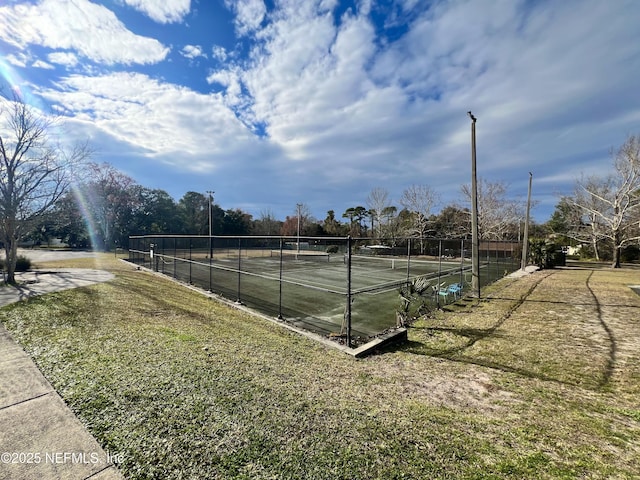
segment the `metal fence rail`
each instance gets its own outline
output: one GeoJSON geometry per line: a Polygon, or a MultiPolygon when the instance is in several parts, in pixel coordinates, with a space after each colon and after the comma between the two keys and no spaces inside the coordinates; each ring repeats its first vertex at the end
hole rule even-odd
{"type": "MultiPolygon", "coordinates": [[[[390,239],[376,239],[340,237],[256,237],[149,235],[129,237],[129,261],[222,296],[305,329],[343,341],[350,346],[395,326],[400,288],[420,276],[433,284],[432,307],[437,308],[469,292],[471,280],[470,240],[400,238],[390,239]],[[453,284],[460,287],[455,295],[441,294],[441,289],[453,284]]],[[[480,284],[485,285],[519,268],[520,245],[512,242],[480,242],[480,284]]]]}

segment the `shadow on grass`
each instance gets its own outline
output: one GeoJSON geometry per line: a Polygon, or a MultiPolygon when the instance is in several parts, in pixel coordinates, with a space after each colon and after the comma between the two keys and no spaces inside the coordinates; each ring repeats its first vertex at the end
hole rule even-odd
{"type": "MultiPolygon", "coordinates": [[[[572,306],[594,306],[594,303],[588,302],[581,302],[558,300],[553,300],[527,299],[524,303],[533,304],[535,303],[542,304],[571,305],[572,306]]],[[[636,309],[640,310],[640,306],[628,304],[618,303],[600,303],[598,304],[604,307],[615,307],[636,309]]],[[[519,299],[511,297],[493,296],[491,298],[492,300],[511,301],[516,301],[519,299]]]]}
{"type": "Polygon", "coordinates": [[[615,337],[612,330],[604,320],[602,309],[602,305],[593,291],[590,285],[590,280],[593,274],[593,270],[589,274],[586,280],[586,286],[593,298],[596,307],[598,320],[607,335],[609,343],[609,355],[607,362],[602,378],[599,383],[599,387],[604,388],[609,384],[612,375],[615,368],[616,363],[617,345],[615,337]]]}
{"type": "Polygon", "coordinates": [[[422,355],[445,359],[453,362],[490,368],[496,370],[506,373],[516,374],[523,377],[533,379],[551,382],[571,386],[579,386],[574,382],[570,382],[529,370],[515,367],[503,364],[486,359],[467,357],[463,355],[457,355],[462,350],[458,348],[445,350],[430,349],[420,342],[412,341],[408,341],[401,346],[403,347],[397,349],[411,354],[422,355]]]}
{"type": "MultiPolygon", "coordinates": [[[[428,333],[445,332],[464,339],[461,344],[448,348],[434,348],[425,343],[413,340],[401,345],[397,350],[412,354],[430,356],[436,358],[446,359],[450,361],[487,367],[507,373],[513,373],[528,378],[574,386],[578,386],[577,382],[566,381],[537,371],[512,366],[487,359],[468,356],[464,353],[479,341],[491,337],[496,337],[496,332],[513,313],[524,304],[530,302],[528,299],[536,288],[554,272],[540,277],[520,298],[500,297],[492,296],[490,300],[503,300],[513,302],[507,312],[492,325],[486,328],[454,327],[440,327],[436,326],[422,327],[416,327],[428,333]]],[[[608,334],[611,345],[609,359],[603,379],[597,383],[598,387],[602,387],[607,384],[611,376],[615,362],[615,340],[611,331],[603,322],[599,304],[595,294],[591,292],[595,300],[599,319],[601,324],[608,334]]],[[[576,305],[574,302],[550,301],[547,303],[560,303],[576,305]]],[[[594,306],[594,303],[585,303],[584,305],[594,306]]]]}
{"type": "MultiPolygon", "coordinates": [[[[593,270],[608,269],[612,269],[611,262],[581,261],[567,261],[566,266],[556,268],[560,269],[575,270],[593,270]]],[[[620,268],[629,269],[633,269],[635,270],[640,269],[640,264],[632,263],[622,263],[620,268]]]]}

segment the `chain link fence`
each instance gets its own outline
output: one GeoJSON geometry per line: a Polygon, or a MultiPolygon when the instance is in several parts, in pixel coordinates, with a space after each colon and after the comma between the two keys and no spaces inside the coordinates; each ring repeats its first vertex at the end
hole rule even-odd
{"type": "MultiPolygon", "coordinates": [[[[397,326],[396,313],[400,305],[399,289],[418,278],[428,281],[432,292],[429,298],[432,308],[437,308],[459,299],[471,291],[471,242],[467,240],[398,238],[392,239],[377,239],[341,237],[203,236],[150,235],[129,237],[129,261],[216,294],[296,326],[354,346],[397,326]]],[[[516,242],[480,242],[480,286],[486,285],[519,268],[520,246],[516,242]]]]}

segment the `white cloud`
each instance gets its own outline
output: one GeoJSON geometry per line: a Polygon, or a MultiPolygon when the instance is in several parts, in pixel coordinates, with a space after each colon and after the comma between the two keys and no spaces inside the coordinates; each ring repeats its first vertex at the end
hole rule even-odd
{"type": "Polygon", "coordinates": [[[23,53],[19,52],[21,53],[13,54],[9,54],[5,56],[6,61],[15,66],[25,68],[29,59],[29,57],[23,53]]]}
{"type": "Polygon", "coordinates": [[[215,45],[212,48],[212,52],[213,58],[215,58],[219,60],[220,61],[225,61],[227,58],[227,53],[225,48],[221,46],[215,45]]]}
{"type": "Polygon", "coordinates": [[[168,23],[181,22],[190,11],[190,6],[191,0],[123,0],[125,4],[143,13],[155,21],[164,24],[168,23]]]}
{"type": "Polygon", "coordinates": [[[40,60],[37,60],[33,62],[31,66],[35,68],[49,69],[50,70],[54,69],[56,68],[52,65],[44,61],[40,60]]]}
{"type": "Polygon", "coordinates": [[[225,154],[251,142],[252,136],[225,106],[218,95],[203,95],[179,86],[159,82],[144,75],[131,73],[114,73],[109,75],[90,77],[75,75],[66,78],[58,84],[56,89],[40,89],[37,93],[49,101],[63,108],[69,118],[92,123],[95,128],[137,148],[145,150],[148,156],[158,157],[167,163],[191,170],[213,168],[221,158],[226,158],[225,154]],[[186,158],[194,160],[186,163],[186,158]],[[192,159],[202,157],[199,161],[192,159]]]}
{"type": "Polygon", "coordinates": [[[20,4],[13,6],[0,7],[0,18],[4,18],[0,25],[0,39],[19,48],[33,44],[55,49],[73,50],[78,54],[99,63],[110,65],[117,63],[126,64],[142,64],[155,63],[165,58],[169,50],[155,39],[136,35],[128,30],[111,11],[104,7],[85,0],[44,0],[38,4],[20,4]]]}
{"type": "MultiPolygon", "coordinates": [[[[65,78],[53,87],[38,91],[69,117],[98,132],[95,137],[112,139],[138,153],[142,151],[169,177],[183,169],[204,171],[215,167],[229,194],[241,198],[266,186],[294,205],[301,198],[320,210],[362,203],[372,186],[385,186],[396,199],[410,183],[427,183],[443,193],[444,202],[458,195],[460,184],[468,182],[470,130],[466,112],[471,109],[478,118],[478,166],[482,178],[507,181],[518,195],[525,195],[529,170],[534,172],[534,195],[549,197],[585,169],[594,173],[609,166],[606,150],[622,142],[640,123],[640,90],[636,87],[640,63],[636,19],[640,17],[640,3],[633,1],[574,0],[565,2],[530,2],[525,0],[433,2],[406,0],[385,3],[359,0],[339,18],[337,0],[279,0],[266,9],[263,1],[224,2],[235,15],[236,42],[201,50],[221,39],[192,37],[181,53],[193,59],[202,54],[215,59],[206,79],[219,93],[204,95],[182,87],[162,83],[163,70],[154,71],[156,79],[133,73],[103,74],[102,67],[83,61],[83,56],[105,63],[142,63],[166,56],[166,47],[156,49],[126,30],[109,11],[84,1],[46,0],[39,6],[21,5],[0,8],[0,17],[12,19],[19,14],[30,21],[0,23],[0,38],[18,47],[37,44],[60,50],[47,56],[47,62],[81,68],[85,74],[65,78]],[[67,6],[68,13],[52,13],[52,4],[67,6]],[[94,12],[89,21],[79,21],[79,12],[94,12]],[[249,56],[239,57],[248,45],[249,56]],[[71,32],[68,24],[81,27],[71,32]],[[75,21],[62,22],[63,15],[75,21]],[[89,77],[89,68],[99,74],[89,77]]],[[[34,59],[22,53],[6,60],[17,66],[29,66],[34,59]]]]}
{"type": "Polygon", "coordinates": [[[63,65],[69,67],[75,67],[78,63],[78,59],[76,55],[72,53],[68,52],[51,52],[47,57],[50,62],[57,64],[63,65]]]}
{"type": "MultiPolygon", "coordinates": [[[[258,59],[242,77],[252,98],[251,111],[258,122],[263,122],[272,141],[280,145],[294,158],[301,159],[314,157],[316,153],[340,147],[340,141],[324,144],[330,131],[345,139],[340,132],[356,132],[359,136],[371,131],[370,124],[377,122],[376,116],[360,118],[360,111],[368,110],[365,103],[378,101],[369,94],[375,87],[368,77],[366,69],[375,52],[375,33],[367,17],[346,15],[337,27],[330,12],[324,11],[325,5],[305,3],[301,9],[291,8],[278,13],[277,19],[258,35],[264,42],[254,54],[258,59]]],[[[337,158],[328,161],[342,161],[337,158]]]]}
{"type": "Polygon", "coordinates": [[[241,84],[238,70],[221,70],[210,73],[206,79],[209,84],[216,83],[226,88],[224,97],[226,105],[233,106],[237,106],[241,104],[243,100],[241,94],[241,84]]]}
{"type": "Polygon", "coordinates": [[[180,52],[183,56],[192,60],[198,57],[206,57],[206,55],[203,51],[201,47],[197,45],[186,45],[180,52]]]}
{"type": "Polygon", "coordinates": [[[262,127],[270,140],[288,154],[282,161],[301,165],[312,183],[324,178],[323,185],[409,185],[418,179],[449,190],[454,197],[468,177],[469,125],[466,112],[472,109],[478,118],[480,171],[485,178],[510,181],[516,188],[525,189],[529,170],[569,169],[571,175],[559,174],[553,178],[567,178],[577,171],[584,156],[618,141],[621,130],[635,124],[640,115],[640,94],[635,84],[640,65],[635,21],[640,9],[633,1],[618,5],[596,1],[531,4],[525,1],[477,2],[434,2],[428,10],[413,0],[407,0],[392,11],[394,27],[410,19],[401,38],[378,38],[368,15],[369,3],[365,1],[340,19],[335,18],[335,2],[283,0],[262,21],[261,28],[242,30],[255,42],[248,64],[235,64],[211,74],[207,80],[225,86],[227,105],[237,106],[238,117],[262,127]],[[574,158],[564,161],[568,151],[574,152],[574,158]]]}
{"type": "Polygon", "coordinates": [[[236,30],[239,36],[243,36],[255,31],[259,28],[266,14],[266,7],[263,0],[225,0],[225,5],[236,14],[235,21],[236,30]]]}

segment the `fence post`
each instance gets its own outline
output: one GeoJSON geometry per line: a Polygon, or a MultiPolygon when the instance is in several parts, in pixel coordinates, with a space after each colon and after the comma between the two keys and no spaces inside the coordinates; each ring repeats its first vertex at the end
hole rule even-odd
{"type": "Polygon", "coordinates": [[[442,241],[440,238],[439,241],[438,254],[439,260],[438,277],[436,293],[436,303],[438,310],[440,307],[440,285],[441,275],[442,245],[442,241]]]}
{"type": "Polygon", "coordinates": [[[161,261],[161,273],[164,274],[164,237],[161,237],[160,240],[160,249],[159,247],[160,253],[161,257],[160,255],[159,261],[161,261]]]}
{"type": "Polygon", "coordinates": [[[461,239],[460,256],[461,256],[460,273],[460,286],[462,290],[464,287],[463,279],[464,261],[464,239],[461,239]]]}
{"type": "Polygon", "coordinates": [[[213,239],[210,233],[209,238],[209,289],[209,293],[212,293],[212,261],[213,243],[213,239]]]}
{"type": "Polygon", "coordinates": [[[239,237],[238,242],[238,268],[237,289],[237,298],[236,302],[237,304],[241,304],[241,241],[242,241],[239,237]]]}
{"type": "Polygon", "coordinates": [[[189,284],[192,284],[192,240],[193,239],[189,238],[189,284]]]}
{"type": "Polygon", "coordinates": [[[177,278],[177,238],[178,237],[174,238],[174,253],[173,258],[174,256],[173,263],[174,266],[173,271],[173,275],[174,279],[177,278]]]}
{"type": "Polygon", "coordinates": [[[410,271],[411,251],[411,240],[409,237],[407,244],[408,244],[407,249],[407,286],[410,282],[410,271]]]}
{"type": "Polygon", "coordinates": [[[278,319],[283,320],[282,311],[282,289],[283,285],[282,281],[283,273],[283,240],[281,236],[279,247],[280,254],[279,271],[279,310],[278,319]]]}
{"type": "Polygon", "coordinates": [[[347,346],[351,348],[351,297],[352,297],[351,292],[352,274],[351,270],[352,262],[351,252],[352,248],[352,240],[350,235],[347,238],[347,333],[347,346]]]}

